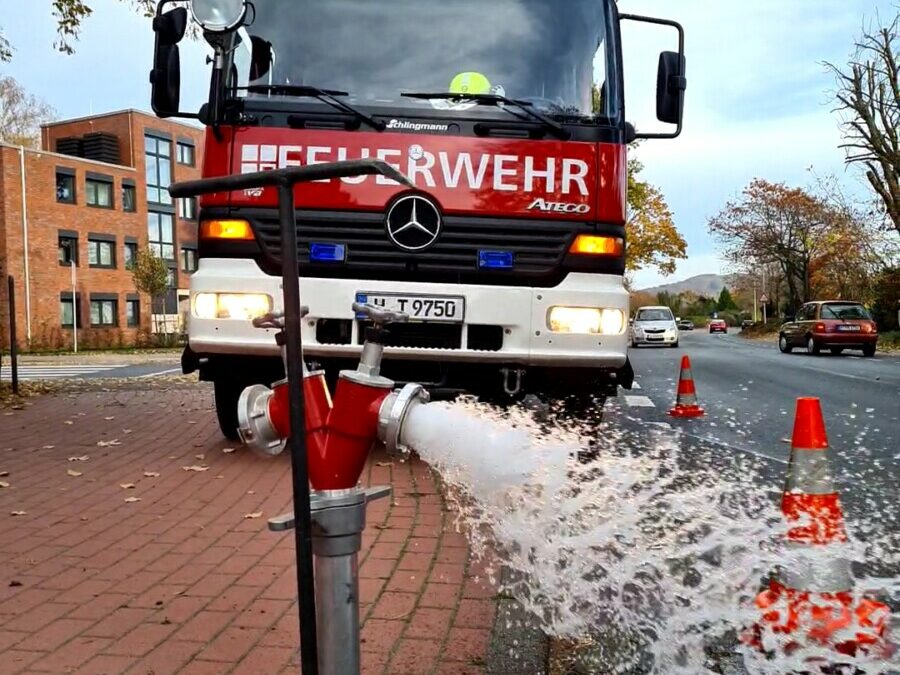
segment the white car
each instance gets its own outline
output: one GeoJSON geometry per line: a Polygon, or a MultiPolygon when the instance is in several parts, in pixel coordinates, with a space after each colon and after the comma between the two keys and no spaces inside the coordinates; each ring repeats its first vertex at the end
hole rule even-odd
{"type": "Polygon", "coordinates": [[[631,323],[630,340],[631,347],[636,348],[641,345],[665,345],[673,348],[679,346],[679,332],[674,315],[668,307],[662,306],[647,306],[638,308],[631,323]]]}

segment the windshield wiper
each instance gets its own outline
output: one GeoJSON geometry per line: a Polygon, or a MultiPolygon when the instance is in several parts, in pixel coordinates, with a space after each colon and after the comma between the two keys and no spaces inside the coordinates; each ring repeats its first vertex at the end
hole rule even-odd
{"type": "MultiPolygon", "coordinates": [[[[448,92],[434,93],[411,92],[400,94],[404,97],[428,100],[446,99],[451,100],[465,100],[475,102],[482,105],[492,105],[497,107],[501,104],[514,107],[520,110],[529,117],[539,122],[555,136],[563,141],[571,138],[571,133],[559,124],[534,110],[531,102],[508,98],[497,94],[457,93],[448,92]]],[[[513,113],[518,119],[525,119],[513,113]]]]}
{"type": "Polygon", "coordinates": [[[282,96],[314,98],[336,109],[349,114],[380,132],[386,130],[387,124],[370,116],[336,97],[349,95],[348,92],[337,90],[325,89],[304,85],[274,84],[266,85],[252,85],[242,88],[250,93],[280,95],[282,96]]]}

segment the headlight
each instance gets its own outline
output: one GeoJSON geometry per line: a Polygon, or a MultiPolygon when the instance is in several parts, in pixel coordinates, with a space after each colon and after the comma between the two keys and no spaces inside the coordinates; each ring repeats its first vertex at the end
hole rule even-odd
{"type": "Polygon", "coordinates": [[[214,33],[223,33],[233,30],[241,24],[246,12],[246,0],[191,0],[191,12],[194,19],[204,30],[214,33]]]}
{"type": "Polygon", "coordinates": [[[552,307],[548,315],[548,326],[551,331],[557,333],[588,334],[620,334],[623,330],[625,319],[624,313],[618,309],[609,309],[574,307],[552,307]]]}
{"type": "Polygon", "coordinates": [[[199,293],[194,296],[193,313],[197,318],[206,319],[229,319],[249,321],[270,311],[272,307],[272,297],[264,294],[216,293],[199,293]]]}

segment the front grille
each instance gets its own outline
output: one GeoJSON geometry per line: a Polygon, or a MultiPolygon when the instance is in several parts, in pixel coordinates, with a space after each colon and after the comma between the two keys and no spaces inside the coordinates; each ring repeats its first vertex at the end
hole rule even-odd
{"type": "MultiPolygon", "coordinates": [[[[462,348],[462,324],[430,323],[397,323],[387,326],[388,335],[385,341],[386,346],[398,347],[439,349],[450,349],[454,350],[462,348]]],[[[361,322],[358,334],[358,344],[363,344],[365,333],[365,328],[372,325],[371,322],[361,322]]]]}
{"type": "MultiPolygon", "coordinates": [[[[562,221],[448,216],[444,218],[443,229],[438,241],[426,251],[412,253],[399,250],[387,239],[382,213],[297,211],[298,254],[301,275],[319,277],[417,281],[443,283],[468,283],[545,286],[555,285],[563,278],[562,261],[575,232],[585,229],[582,223],[562,221]],[[346,261],[325,263],[309,262],[309,251],[311,242],[340,243],[346,246],[346,261]],[[479,270],[478,250],[499,250],[513,252],[513,268],[509,270],[479,270]]],[[[280,274],[281,238],[276,212],[256,211],[246,214],[253,225],[264,256],[263,265],[270,274],[280,274]]]]}

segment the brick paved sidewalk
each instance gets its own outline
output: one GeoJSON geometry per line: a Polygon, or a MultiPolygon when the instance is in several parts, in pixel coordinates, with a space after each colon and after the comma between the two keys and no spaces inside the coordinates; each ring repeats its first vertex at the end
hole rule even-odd
{"type": "MultiPolygon", "coordinates": [[[[285,456],[266,461],[220,439],[206,386],[199,385],[163,391],[117,390],[42,397],[22,411],[0,410],[0,471],[9,487],[0,488],[0,673],[68,673],[103,674],[296,673],[298,638],[293,536],[268,532],[265,518],[290,510],[289,462],[285,456]],[[209,467],[202,471],[184,471],[183,466],[209,467]]],[[[454,514],[448,511],[429,468],[420,462],[400,463],[374,456],[364,475],[370,483],[392,483],[395,498],[371,504],[360,559],[364,673],[481,673],[496,612],[495,592],[469,560],[466,538],[455,531],[454,514]]]]}

